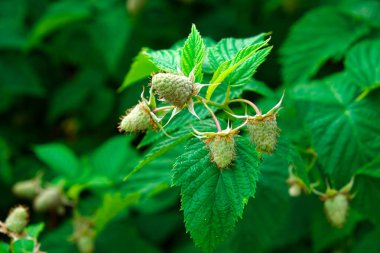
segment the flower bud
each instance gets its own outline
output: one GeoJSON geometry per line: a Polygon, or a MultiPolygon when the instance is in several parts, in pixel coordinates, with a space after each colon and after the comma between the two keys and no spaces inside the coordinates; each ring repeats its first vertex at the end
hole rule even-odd
{"type": "Polygon", "coordinates": [[[324,204],[324,208],[327,219],[328,219],[332,226],[339,228],[343,227],[346,221],[348,213],[349,205],[349,197],[344,194],[338,193],[338,194],[332,197],[325,200],[324,204]]]}
{"type": "Polygon", "coordinates": [[[149,107],[142,102],[140,102],[140,103],[130,110],[128,112],[122,119],[120,123],[118,128],[121,133],[122,131],[129,132],[143,132],[145,131],[151,126],[156,129],[156,125],[150,115],[150,111],[149,107]]]}
{"type": "Polygon", "coordinates": [[[11,210],[10,213],[6,219],[5,224],[6,228],[11,232],[20,233],[24,230],[28,223],[29,215],[28,211],[25,207],[21,206],[18,206],[11,210]]]}
{"type": "Polygon", "coordinates": [[[44,190],[35,198],[34,203],[33,202],[35,211],[40,212],[45,212],[53,210],[57,210],[61,209],[62,206],[65,198],[60,187],[53,186],[44,190]]]}
{"type": "Polygon", "coordinates": [[[251,139],[255,144],[257,150],[261,152],[272,153],[275,149],[277,142],[277,138],[279,135],[280,130],[277,125],[276,117],[274,114],[269,116],[258,119],[251,119],[248,121],[247,128],[251,139]]]}
{"type": "Polygon", "coordinates": [[[156,91],[160,98],[165,100],[169,103],[181,109],[189,100],[194,92],[194,86],[192,81],[190,77],[185,77],[187,76],[168,73],[157,73],[152,78],[152,86],[156,91]]]}
{"type": "Polygon", "coordinates": [[[235,149],[235,141],[233,137],[233,135],[229,135],[223,136],[216,135],[212,137],[211,137],[205,141],[207,144],[210,151],[211,158],[212,162],[215,162],[219,169],[223,169],[229,166],[235,158],[236,154],[235,149]]]}
{"type": "Polygon", "coordinates": [[[35,179],[23,181],[21,181],[17,183],[13,186],[12,191],[17,197],[30,200],[33,200],[38,194],[40,192],[41,182],[40,178],[35,178],[35,179]]]}

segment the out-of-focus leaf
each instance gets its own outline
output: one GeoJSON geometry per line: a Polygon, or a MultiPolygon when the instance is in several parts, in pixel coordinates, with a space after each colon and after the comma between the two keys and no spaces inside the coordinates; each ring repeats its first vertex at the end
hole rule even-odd
{"type": "Polygon", "coordinates": [[[302,85],[298,86],[294,93],[299,101],[305,101],[308,106],[305,122],[310,128],[312,139],[312,145],[318,154],[318,158],[322,165],[322,169],[334,180],[340,185],[344,185],[350,180],[352,173],[356,171],[368,161],[372,159],[379,153],[380,147],[380,119],[379,112],[376,111],[370,101],[364,100],[356,101],[357,92],[357,88],[345,74],[338,74],[322,80],[308,85],[302,85]]]}
{"type": "Polygon", "coordinates": [[[147,77],[152,73],[159,70],[158,69],[151,61],[150,61],[148,56],[146,53],[146,49],[142,49],[139,53],[134,59],[132,64],[124,79],[122,86],[118,90],[121,91],[134,83],[143,79],[147,77]]]}
{"type": "Polygon", "coordinates": [[[323,252],[333,245],[338,242],[349,237],[354,230],[356,226],[361,219],[361,215],[354,210],[349,210],[346,222],[342,228],[336,228],[331,226],[324,214],[322,205],[319,205],[319,209],[316,209],[311,219],[312,221],[312,229],[311,234],[313,242],[313,246],[314,252],[323,252]]]}
{"type": "Polygon", "coordinates": [[[11,244],[11,248],[13,253],[32,253],[34,252],[34,248],[35,244],[33,240],[29,239],[20,239],[16,241],[15,241],[11,244]]]}
{"type": "Polygon", "coordinates": [[[124,196],[120,194],[108,194],[104,195],[102,206],[97,210],[93,217],[93,218],[97,233],[98,232],[102,231],[108,223],[128,207],[132,205],[137,203],[140,197],[140,193],[135,193],[124,196]]]}
{"type": "Polygon", "coordinates": [[[117,70],[117,65],[120,59],[127,44],[130,32],[130,24],[128,19],[126,10],[122,6],[116,5],[117,7],[107,10],[98,15],[95,21],[94,25],[91,30],[92,40],[97,49],[101,53],[110,72],[113,73],[117,70]]]}
{"type": "Polygon", "coordinates": [[[24,25],[24,21],[27,8],[26,2],[25,0],[21,0],[7,1],[5,0],[0,2],[0,49],[16,49],[20,50],[24,47],[26,40],[24,25]]]}
{"type": "Polygon", "coordinates": [[[117,180],[121,179],[124,175],[127,168],[131,168],[135,163],[138,156],[136,152],[130,145],[130,138],[123,136],[118,136],[110,139],[98,148],[95,151],[91,157],[90,161],[92,168],[92,172],[98,175],[103,175],[109,178],[117,180]]]}
{"type": "Polygon", "coordinates": [[[380,2],[376,0],[362,0],[358,1],[346,1],[349,3],[344,4],[342,8],[342,10],[348,14],[353,16],[358,19],[367,22],[367,23],[376,27],[380,27],[380,16],[378,15],[380,11],[380,2]]]}
{"type": "Polygon", "coordinates": [[[44,223],[41,223],[37,224],[30,225],[26,228],[26,232],[28,235],[29,236],[35,239],[37,239],[38,238],[40,234],[43,230],[45,226],[44,223]]]}
{"type": "Polygon", "coordinates": [[[76,111],[78,108],[86,106],[86,101],[91,95],[91,93],[95,93],[101,87],[104,80],[104,75],[93,69],[86,69],[81,72],[72,80],[64,84],[56,91],[51,99],[48,113],[48,117],[51,122],[63,114],[76,111]]]}
{"type": "Polygon", "coordinates": [[[365,217],[367,217],[379,226],[380,224],[380,179],[371,177],[366,175],[359,175],[355,177],[355,186],[356,184],[355,195],[351,207],[355,209],[361,213],[365,217]]]}
{"type": "Polygon", "coordinates": [[[9,253],[9,245],[7,243],[3,242],[0,241],[0,253],[9,253]]]}
{"type": "Polygon", "coordinates": [[[354,80],[352,81],[363,90],[371,90],[380,87],[380,40],[368,40],[354,46],[348,53],[345,60],[345,66],[348,72],[354,80]]]}
{"type": "Polygon", "coordinates": [[[28,95],[41,97],[46,92],[40,81],[38,76],[34,70],[31,65],[25,58],[18,55],[8,55],[6,54],[0,58],[0,93],[4,93],[9,96],[22,95],[28,95]]]}
{"type": "Polygon", "coordinates": [[[289,36],[281,49],[282,73],[285,83],[290,85],[307,80],[314,75],[325,62],[330,59],[340,59],[354,41],[366,34],[369,30],[367,26],[350,17],[343,14],[333,7],[322,7],[309,12],[296,23],[292,28],[289,36]]]}
{"type": "Polygon", "coordinates": [[[80,168],[79,162],[76,156],[69,148],[62,144],[56,143],[50,143],[52,144],[36,145],[33,149],[38,158],[48,165],[53,171],[59,175],[63,175],[69,177],[74,177],[80,175],[79,166],[80,168]]]}
{"type": "Polygon", "coordinates": [[[63,27],[68,24],[80,21],[90,17],[91,13],[89,2],[84,1],[68,0],[60,1],[51,4],[44,14],[40,19],[34,26],[30,35],[29,36],[28,47],[32,47],[38,44],[44,37],[48,35],[54,31],[63,27]]]}
{"type": "Polygon", "coordinates": [[[128,250],[128,252],[154,253],[160,253],[161,251],[153,246],[151,243],[145,240],[141,236],[136,230],[131,222],[123,220],[114,222],[108,226],[98,235],[95,248],[95,253],[101,253],[105,252],[110,253],[120,253],[120,250],[124,248],[128,250]]]}

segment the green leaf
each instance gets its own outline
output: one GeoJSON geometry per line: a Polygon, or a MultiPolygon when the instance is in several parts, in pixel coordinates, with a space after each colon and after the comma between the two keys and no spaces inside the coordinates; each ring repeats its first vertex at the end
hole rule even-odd
{"type": "Polygon", "coordinates": [[[79,162],[77,158],[73,152],[69,148],[62,144],[56,143],[50,143],[52,144],[36,145],[33,149],[37,157],[49,166],[53,171],[59,175],[63,175],[69,177],[73,177],[78,176],[79,172],[79,162]]]}
{"type": "Polygon", "coordinates": [[[173,73],[177,73],[178,69],[180,66],[180,50],[169,49],[167,50],[159,50],[155,51],[150,49],[146,49],[145,53],[150,61],[160,70],[173,73]]]}
{"type": "Polygon", "coordinates": [[[12,250],[13,253],[32,253],[34,252],[34,248],[35,244],[33,240],[27,239],[19,239],[19,240],[12,242],[11,246],[12,250]]]}
{"type": "Polygon", "coordinates": [[[348,72],[353,78],[353,82],[357,85],[363,90],[371,90],[380,87],[380,40],[368,40],[354,46],[348,53],[345,60],[345,66],[348,72]]]}
{"type": "Polygon", "coordinates": [[[128,72],[125,77],[122,85],[119,89],[119,91],[121,91],[133,84],[147,77],[152,73],[158,71],[158,68],[150,61],[147,53],[145,52],[148,50],[143,48],[139,53],[134,59],[132,64],[128,72]]]}
{"type": "Polygon", "coordinates": [[[104,229],[107,224],[126,209],[127,207],[137,203],[141,195],[137,193],[129,194],[124,196],[119,193],[113,194],[105,194],[103,200],[102,206],[97,210],[93,217],[94,222],[96,230],[98,233],[104,229]]]}
{"type": "Polygon", "coordinates": [[[158,157],[162,155],[187,139],[191,137],[191,133],[185,133],[181,132],[176,134],[178,135],[174,137],[176,138],[165,138],[159,142],[145,155],[144,159],[140,161],[136,167],[125,177],[125,180],[129,180],[127,179],[134,174],[146,165],[158,157]]]}
{"type": "Polygon", "coordinates": [[[355,209],[375,223],[379,226],[380,224],[380,179],[371,177],[366,175],[358,175],[355,179],[355,196],[351,204],[351,208],[355,209]]]}
{"type": "Polygon", "coordinates": [[[366,22],[371,25],[378,28],[380,27],[380,17],[378,14],[380,11],[380,2],[376,0],[362,0],[358,1],[348,1],[348,3],[344,5],[342,9],[343,11],[359,20],[366,22]]]}
{"type": "MultiPolygon", "coordinates": [[[[239,50],[235,57],[221,64],[218,68],[214,73],[210,83],[214,85],[212,85],[207,89],[207,93],[206,98],[210,99],[214,91],[222,81],[226,79],[231,73],[244,63],[247,63],[251,68],[249,69],[254,72],[257,67],[262,63],[264,57],[266,53],[262,54],[263,57],[258,57],[259,53],[261,54],[259,50],[264,47],[268,45],[268,40],[266,41],[257,43],[239,50]],[[257,60],[259,62],[251,62],[252,58],[257,60]]],[[[240,76],[246,77],[242,72],[234,72],[235,77],[235,81],[238,81],[240,76]]],[[[231,85],[235,85],[232,82],[231,85]]],[[[241,71],[245,69],[243,68],[241,71]]]]}
{"type": "Polygon", "coordinates": [[[41,83],[40,79],[36,72],[33,68],[31,63],[29,63],[25,57],[21,55],[11,55],[3,54],[0,59],[0,94],[3,94],[7,96],[23,95],[27,95],[32,96],[41,97],[45,94],[45,90],[41,83]]]}
{"type": "Polygon", "coordinates": [[[69,0],[64,0],[66,1],[61,1],[51,4],[47,10],[33,28],[31,33],[29,37],[28,46],[32,47],[36,45],[46,36],[52,32],[71,23],[77,22],[88,18],[91,14],[90,6],[87,2],[83,1],[69,0]]]}
{"type": "Polygon", "coordinates": [[[368,27],[354,19],[339,12],[336,8],[328,7],[324,7],[310,11],[293,26],[288,37],[281,50],[282,71],[283,79],[286,84],[293,84],[304,81],[315,75],[321,66],[329,59],[340,59],[350,46],[354,42],[364,35],[369,31],[368,27]]]}
{"type": "Polygon", "coordinates": [[[242,39],[232,38],[226,38],[219,41],[216,45],[212,47],[207,50],[207,60],[209,61],[210,65],[214,71],[223,63],[235,57],[238,52],[242,49],[260,42],[264,41],[266,34],[262,33],[255,36],[247,38],[242,39]]]}
{"type": "Polygon", "coordinates": [[[177,158],[174,168],[172,172],[173,184],[181,187],[182,203],[182,207],[184,214],[186,228],[194,240],[196,245],[202,248],[205,252],[210,252],[231,233],[238,219],[242,216],[244,207],[247,203],[250,197],[254,196],[256,188],[256,183],[258,176],[259,159],[255,150],[247,140],[238,137],[237,142],[236,159],[230,168],[223,170],[218,169],[214,163],[211,163],[209,152],[204,142],[194,139],[187,145],[185,153],[177,158]]]}
{"type": "Polygon", "coordinates": [[[263,251],[281,238],[276,238],[276,233],[282,223],[289,218],[288,212],[290,208],[290,198],[288,194],[288,185],[285,183],[288,176],[288,162],[279,155],[277,151],[272,155],[264,155],[262,163],[260,167],[260,173],[257,185],[257,190],[254,201],[250,201],[247,206],[243,218],[237,225],[236,230],[229,242],[232,252],[265,252],[263,251]]]}
{"type": "Polygon", "coordinates": [[[87,106],[88,98],[92,97],[90,94],[101,87],[104,81],[104,75],[98,71],[90,68],[83,70],[79,73],[71,80],[65,83],[59,87],[51,97],[50,102],[48,109],[48,118],[50,122],[52,122],[64,114],[75,112],[79,108],[87,106]]]}
{"type": "Polygon", "coordinates": [[[352,253],[364,253],[362,252],[371,253],[375,253],[380,252],[380,245],[378,242],[378,238],[380,238],[380,227],[376,227],[376,228],[372,230],[367,234],[363,235],[358,242],[353,245],[352,253]]]}
{"type": "Polygon", "coordinates": [[[45,226],[44,223],[37,223],[39,224],[35,224],[27,226],[26,231],[26,232],[28,235],[29,236],[36,239],[38,238],[40,234],[43,230],[45,226]]]}
{"type": "Polygon", "coordinates": [[[373,177],[380,178],[380,155],[377,155],[374,159],[361,168],[356,172],[356,174],[361,175],[367,175],[373,177]]]}
{"type": "Polygon", "coordinates": [[[0,253],[9,253],[9,245],[7,243],[0,241],[0,253]]]}
{"type": "Polygon", "coordinates": [[[354,210],[350,209],[348,213],[347,220],[342,228],[336,228],[331,226],[326,217],[323,211],[322,205],[319,205],[317,209],[314,210],[314,214],[311,219],[312,223],[311,234],[313,242],[313,246],[314,252],[324,252],[330,248],[333,245],[347,238],[352,234],[355,229],[358,222],[362,219],[360,214],[359,214],[354,210]]]}
{"type": "Polygon", "coordinates": [[[26,1],[22,0],[15,0],[13,1],[1,1],[0,4],[0,48],[4,50],[5,49],[21,50],[24,46],[26,41],[25,30],[25,19],[27,12],[27,7],[26,1]]]}
{"type": "Polygon", "coordinates": [[[318,152],[318,160],[322,165],[322,169],[336,181],[343,185],[349,181],[353,173],[380,152],[380,118],[379,112],[375,110],[375,107],[370,100],[364,100],[356,101],[357,89],[348,76],[343,73],[335,75],[320,81],[307,85],[299,85],[294,92],[298,99],[305,102],[307,106],[305,122],[310,129],[313,148],[318,152]]]}
{"type": "Polygon", "coordinates": [[[93,27],[91,27],[91,34],[93,43],[96,48],[102,55],[104,59],[109,72],[114,73],[117,69],[119,61],[123,53],[128,41],[130,33],[130,23],[128,19],[126,11],[122,7],[122,5],[116,5],[116,7],[102,12],[100,15],[98,15],[93,27]]]}
{"type": "Polygon", "coordinates": [[[202,70],[202,66],[205,54],[205,46],[202,38],[195,25],[193,23],[191,30],[191,32],[188,37],[182,50],[181,59],[181,69],[183,73],[188,76],[194,68],[195,82],[201,82],[203,75],[202,70]]]}
{"type": "Polygon", "coordinates": [[[136,152],[130,146],[130,138],[126,138],[125,136],[117,136],[108,140],[98,148],[94,152],[90,159],[92,170],[96,175],[102,175],[115,180],[120,180],[123,176],[123,172],[125,173],[126,169],[131,167],[135,163],[138,156],[136,152]]]}

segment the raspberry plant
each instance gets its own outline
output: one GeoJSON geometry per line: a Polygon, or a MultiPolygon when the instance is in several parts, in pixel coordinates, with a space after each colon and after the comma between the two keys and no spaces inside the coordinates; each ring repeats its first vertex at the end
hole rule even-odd
{"type": "MultiPolygon", "coordinates": [[[[127,112],[119,124],[119,131],[130,133],[141,131],[156,131],[163,132],[166,136],[160,136],[169,143],[157,147],[159,151],[150,155],[147,159],[155,157],[183,141],[187,141],[185,152],[176,159],[171,175],[173,185],[181,188],[182,207],[186,228],[196,244],[208,253],[226,239],[233,230],[238,219],[242,217],[245,205],[255,194],[262,154],[275,152],[279,129],[276,122],[276,117],[281,107],[282,98],[264,115],[255,103],[240,96],[259,66],[265,59],[272,49],[266,34],[262,34],[246,39],[225,39],[214,45],[207,46],[194,24],[190,34],[184,43],[183,47],[155,52],[142,51],[142,55],[157,68],[158,73],[151,73],[148,98],[142,91],[141,99],[135,107],[127,112]]],[[[156,137],[152,134],[144,136],[149,143],[156,137]]],[[[142,62],[136,62],[131,71],[137,71],[142,62]]],[[[128,177],[138,171],[143,165],[139,165],[128,177]]],[[[139,164],[146,164],[145,160],[139,164]]],[[[128,85],[127,81],[122,88],[128,85]]]]}

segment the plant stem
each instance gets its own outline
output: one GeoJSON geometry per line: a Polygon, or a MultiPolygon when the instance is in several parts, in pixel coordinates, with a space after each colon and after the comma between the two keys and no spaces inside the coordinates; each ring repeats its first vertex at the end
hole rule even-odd
{"type": "Polygon", "coordinates": [[[262,114],[258,107],[255,104],[248,100],[244,99],[233,99],[235,100],[230,100],[229,103],[238,102],[246,103],[247,104],[251,106],[255,111],[257,115],[261,115],[262,114]]]}
{"type": "Polygon", "coordinates": [[[213,112],[208,106],[206,102],[208,102],[204,99],[202,99],[202,102],[203,104],[210,113],[214,121],[218,132],[221,132],[222,131],[219,123],[217,118],[213,112]]]}
{"type": "Polygon", "coordinates": [[[160,107],[153,110],[152,112],[154,113],[160,111],[169,109],[173,109],[173,106],[163,106],[165,107],[160,107]]]}

